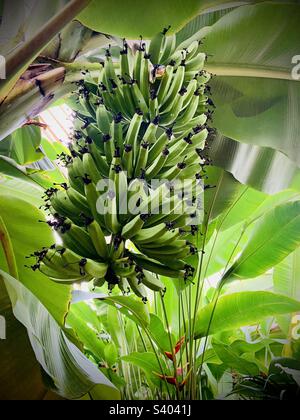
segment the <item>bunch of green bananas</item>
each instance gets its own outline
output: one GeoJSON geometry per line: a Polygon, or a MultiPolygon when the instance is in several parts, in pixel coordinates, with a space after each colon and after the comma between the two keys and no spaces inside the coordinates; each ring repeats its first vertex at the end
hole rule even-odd
{"type": "Polygon", "coordinates": [[[51,188],[45,194],[46,208],[51,216],[48,223],[57,231],[62,240],[63,246],[55,246],[33,254],[38,259],[32,269],[38,269],[54,280],[61,282],[78,282],[94,280],[96,286],[102,286],[106,281],[111,291],[116,285],[125,293],[130,290],[143,299],[147,299],[146,287],[156,291],[164,291],[164,286],[158,275],[187,280],[193,276],[194,269],[186,263],[186,258],[198,252],[191,241],[197,230],[197,218],[202,209],[198,196],[186,197],[177,187],[176,181],[189,179],[193,188],[202,182],[204,161],[203,152],[209,132],[207,124],[211,102],[206,94],[210,75],[203,70],[206,57],[200,50],[200,43],[195,41],[185,50],[176,50],[176,36],[168,37],[165,30],[154,38],[148,46],[141,41],[135,52],[129,48],[125,40],[118,60],[114,61],[109,48],[97,81],[87,72],[79,85],[74,106],[76,113],[74,138],[70,147],[70,154],[61,156],[68,170],[69,183],[51,188]],[[154,178],[163,182],[155,189],[151,183],[154,178]],[[108,181],[105,188],[100,191],[99,181],[108,181]],[[184,206],[185,212],[177,211],[184,206]]]}

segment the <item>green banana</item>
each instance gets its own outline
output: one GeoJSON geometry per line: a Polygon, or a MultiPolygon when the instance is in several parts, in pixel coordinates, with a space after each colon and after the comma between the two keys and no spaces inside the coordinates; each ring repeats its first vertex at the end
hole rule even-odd
{"type": "Polygon", "coordinates": [[[152,164],[146,171],[146,177],[147,179],[151,179],[155,178],[158,173],[159,173],[166,163],[168,159],[169,153],[170,153],[168,149],[167,148],[163,150],[161,154],[152,164]]]}
{"type": "Polygon", "coordinates": [[[102,278],[106,275],[108,267],[108,265],[104,263],[95,262],[95,261],[90,259],[86,259],[81,261],[83,272],[90,276],[94,277],[95,278],[102,278]]]}
{"type": "Polygon", "coordinates": [[[170,36],[165,36],[164,42],[163,44],[163,48],[161,52],[160,60],[159,60],[161,64],[165,64],[172,55],[173,54],[176,47],[176,35],[174,34],[170,36]]]}
{"type": "Polygon", "coordinates": [[[103,177],[107,177],[109,173],[109,166],[106,160],[102,156],[95,144],[91,139],[87,139],[88,149],[97,167],[97,169],[101,174],[103,177]]]}
{"type": "Polygon", "coordinates": [[[186,92],[187,91],[183,89],[183,90],[178,92],[175,99],[175,103],[170,104],[171,108],[167,111],[166,109],[161,115],[160,113],[160,123],[164,125],[169,125],[174,122],[177,118],[182,109],[186,92]]]}
{"type": "Polygon", "coordinates": [[[189,60],[193,59],[198,52],[199,48],[199,41],[193,41],[189,46],[187,52],[187,54],[186,59],[189,60]]]}
{"type": "Polygon", "coordinates": [[[176,165],[177,166],[172,167],[164,172],[160,172],[159,177],[160,179],[164,179],[170,181],[174,180],[176,177],[180,175],[180,172],[186,168],[186,164],[183,162],[181,162],[176,165]]]}
{"type": "Polygon", "coordinates": [[[192,99],[194,94],[197,90],[198,84],[196,79],[192,79],[194,80],[191,80],[187,87],[186,95],[185,95],[181,110],[182,111],[189,105],[192,99]]]}
{"type": "Polygon", "coordinates": [[[130,286],[126,278],[120,277],[120,280],[118,286],[122,293],[125,294],[129,294],[130,292],[130,286]]]}
{"type": "Polygon", "coordinates": [[[123,227],[122,232],[122,237],[127,238],[125,239],[130,239],[136,235],[142,228],[144,226],[145,220],[145,216],[141,215],[137,215],[137,216],[123,227]]]}
{"type": "Polygon", "coordinates": [[[113,157],[115,153],[115,146],[113,138],[108,134],[103,136],[104,147],[106,159],[109,165],[110,165],[113,159],[113,157]]]}
{"type": "Polygon", "coordinates": [[[67,191],[58,190],[51,196],[50,201],[51,205],[55,212],[62,216],[66,217],[70,219],[75,223],[79,224],[79,225],[83,223],[83,221],[80,216],[80,213],[76,207],[69,198],[66,192],[67,191]]]}
{"type": "Polygon", "coordinates": [[[137,111],[134,115],[131,121],[124,141],[125,145],[130,145],[135,148],[137,144],[137,140],[141,126],[143,119],[143,114],[139,111],[137,111]]]}
{"type": "Polygon", "coordinates": [[[119,149],[122,154],[123,151],[123,131],[121,121],[122,123],[122,115],[120,114],[116,116],[111,124],[111,135],[116,145],[119,149]]]}
{"type": "Polygon", "coordinates": [[[120,59],[121,70],[121,74],[125,81],[128,82],[131,80],[132,73],[129,52],[128,44],[124,40],[123,47],[123,48],[120,53],[121,58],[120,59]]]}
{"type": "Polygon", "coordinates": [[[73,274],[63,274],[60,272],[52,269],[48,267],[43,263],[41,263],[40,266],[39,271],[54,281],[60,283],[73,283],[78,282],[89,281],[93,278],[92,277],[86,274],[81,276],[79,272],[77,276],[73,274]]]}
{"type": "Polygon", "coordinates": [[[155,240],[146,244],[144,244],[144,246],[152,248],[160,248],[173,243],[179,236],[180,238],[180,233],[179,229],[172,229],[174,230],[170,230],[164,233],[155,240]]]}
{"type": "Polygon", "coordinates": [[[91,212],[94,219],[99,223],[102,228],[105,227],[105,224],[103,212],[101,214],[101,207],[100,209],[99,204],[101,201],[101,194],[97,191],[97,187],[87,178],[85,181],[84,190],[85,188],[85,195],[90,207],[91,212]]]}
{"type": "Polygon", "coordinates": [[[117,288],[126,294],[129,288],[146,302],[147,289],[157,292],[165,290],[164,285],[156,274],[184,280],[193,275],[193,268],[186,264],[185,260],[198,251],[187,240],[193,240],[202,211],[200,197],[195,193],[189,198],[176,181],[191,180],[191,188],[202,182],[204,167],[209,161],[206,157],[207,139],[210,131],[207,120],[211,120],[214,105],[207,95],[211,92],[207,85],[211,75],[203,69],[206,56],[201,50],[199,41],[185,41],[176,49],[176,35],[167,36],[168,28],[151,40],[149,49],[142,39],[135,54],[124,39],[118,59],[112,57],[112,48],[106,50],[105,60],[97,76],[86,71],[73,98],[75,111],[74,132],[69,154],[63,157],[68,173],[69,184],[61,184],[65,191],[54,188],[47,190],[45,196],[45,208],[52,216],[47,223],[56,230],[64,244],[38,253],[35,269],[40,268],[56,282],[71,283],[94,280],[94,287],[101,287],[107,282],[109,292],[117,288]],[[153,180],[160,180],[160,185],[154,184],[153,180]]]}
{"type": "Polygon", "coordinates": [[[112,119],[110,113],[109,113],[104,105],[101,104],[97,106],[96,117],[97,125],[99,129],[102,133],[106,135],[110,133],[110,126],[112,119]]]}
{"type": "Polygon", "coordinates": [[[145,270],[164,276],[172,278],[184,278],[186,273],[182,270],[176,270],[169,267],[143,255],[139,254],[132,254],[131,252],[131,257],[138,265],[143,267],[145,270]]]}
{"type": "Polygon", "coordinates": [[[95,110],[91,104],[89,100],[89,95],[80,95],[79,97],[79,101],[82,107],[86,112],[86,115],[90,115],[94,117],[96,116],[95,110]]]}
{"type": "Polygon", "coordinates": [[[131,88],[130,83],[128,83],[124,81],[125,82],[123,85],[123,92],[124,100],[126,104],[129,116],[132,118],[136,111],[136,106],[131,92],[131,88]]]}
{"type": "Polygon", "coordinates": [[[149,150],[148,161],[149,164],[152,164],[161,153],[167,146],[172,136],[172,130],[166,130],[161,135],[155,142],[149,150]]]}
{"type": "Polygon", "coordinates": [[[120,225],[118,219],[117,197],[116,192],[112,191],[109,191],[107,200],[106,201],[106,213],[104,214],[104,218],[105,224],[110,232],[115,234],[119,232],[120,228],[120,225]]]}
{"type": "Polygon", "coordinates": [[[199,103],[200,98],[198,92],[196,91],[193,96],[188,107],[183,112],[179,117],[176,123],[179,125],[183,125],[187,123],[194,118],[195,114],[196,114],[199,103]]]}
{"type": "Polygon", "coordinates": [[[157,34],[151,41],[149,48],[149,53],[151,57],[151,60],[153,64],[159,64],[162,53],[166,35],[168,29],[165,29],[164,31],[157,34]]]}
{"type": "Polygon", "coordinates": [[[177,70],[174,77],[171,85],[167,95],[166,94],[166,98],[162,101],[161,111],[163,111],[169,107],[176,102],[176,98],[178,93],[182,88],[182,86],[184,79],[184,75],[185,69],[184,65],[180,65],[177,70]]]}
{"type": "Polygon", "coordinates": [[[96,186],[98,183],[102,178],[102,176],[94,160],[92,155],[89,153],[85,153],[83,156],[83,166],[85,175],[88,175],[89,177],[96,186]]]}
{"type": "Polygon", "coordinates": [[[151,96],[149,102],[149,113],[150,121],[152,121],[156,118],[158,117],[159,111],[157,95],[155,93],[151,93],[151,96]]]}
{"type": "Polygon", "coordinates": [[[135,167],[134,174],[135,177],[141,177],[142,173],[146,170],[147,163],[149,150],[149,143],[147,142],[142,142],[140,146],[140,148],[135,167]]]}
{"type": "Polygon", "coordinates": [[[169,65],[165,68],[165,72],[159,87],[158,90],[157,95],[158,103],[160,104],[166,97],[173,79],[174,70],[174,66],[169,65]]]}
{"type": "Polygon", "coordinates": [[[153,242],[154,242],[164,235],[168,231],[167,227],[165,223],[163,223],[152,227],[143,229],[137,233],[136,234],[133,238],[135,243],[143,244],[147,244],[153,242]]]}
{"type": "Polygon", "coordinates": [[[94,246],[99,256],[105,261],[108,257],[108,249],[105,236],[102,230],[100,225],[95,221],[93,221],[87,226],[87,230],[94,246]]]}
{"type": "Polygon", "coordinates": [[[143,284],[144,285],[148,288],[156,292],[162,291],[166,289],[165,286],[159,278],[154,276],[150,273],[144,270],[143,273],[141,280],[143,284]]]}
{"type": "MultiPolygon", "coordinates": [[[[141,40],[140,44],[135,54],[134,60],[134,64],[133,75],[138,84],[140,84],[141,69],[141,65],[142,61],[145,51],[145,45],[141,40]]],[[[130,83],[132,81],[131,79],[130,83]]]]}
{"type": "Polygon", "coordinates": [[[126,144],[124,148],[124,151],[122,161],[122,165],[124,169],[125,170],[126,170],[128,178],[131,179],[133,175],[133,146],[129,144],[126,144]]]}
{"type": "Polygon", "coordinates": [[[85,197],[85,196],[81,194],[77,191],[71,187],[67,189],[67,194],[70,200],[77,209],[80,212],[84,214],[89,217],[91,217],[92,216],[88,202],[85,197]]]}
{"type": "Polygon", "coordinates": [[[145,53],[143,59],[142,57],[140,72],[140,89],[146,103],[146,104],[149,103],[150,97],[149,81],[150,79],[150,59],[149,61],[150,56],[149,55],[145,53]]]}
{"type": "Polygon", "coordinates": [[[91,239],[87,232],[83,229],[79,227],[71,223],[62,229],[59,229],[58,232],[65,246],[80,256],[93,259],[97,259],[98,254],[95,248],[92,243],[91,239]]]}
{"type": "Polygon", "coordinates": [[[145,302],[147,301],[147,293],[145,288],[142,283],[138,280],[136,276],[129,276],[128,278],[127,276],[127,280],[129,284],[129,285],[133,292],[145,302]]]}
{"type": "Polygon", "coordinates": [[[197,72],[203,70],[206,59],[206,55],[204,53],[200,53],[191,59],[187,59],[186,62],[186,72],[196,71],[197,72]]]}
{"type": "Polygon", "coordinates": [[[195,127],[202,126],[207,122],[207,117],[205,114],[201,114],[195,117],[190,120],[183,123],[176,122],[174,126],[173,127],[174,134],[178,134],[184,132],[189,131],[193,128],[195,127]]]}
{"type": "Polygon", "coordinates": [[[137,82],[134,80],[130,83],[130,87],[132,98],[133,98],[136,109],[140,109],[143,113],[144,115],[148,115],[149,111],[149,109],[142,93],[139,87],[137,82]]]}

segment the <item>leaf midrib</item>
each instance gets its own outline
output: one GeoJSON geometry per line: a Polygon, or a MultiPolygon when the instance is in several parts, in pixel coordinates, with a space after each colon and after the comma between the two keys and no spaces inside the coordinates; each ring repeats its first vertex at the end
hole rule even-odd
{"type": "Polygon", "coordinates": [[[288,80],[292,81],[297,82],[292,76],[291,68],[281,67],[276,67],[260,65],[251,66],[251,65],[239,63],[225,63],[218,62],[214,63],[206,63],[206,70],[211,73],[215,74],[216,76],[235,77],[249,77],[268,78],[273,79],[288,80]]]}

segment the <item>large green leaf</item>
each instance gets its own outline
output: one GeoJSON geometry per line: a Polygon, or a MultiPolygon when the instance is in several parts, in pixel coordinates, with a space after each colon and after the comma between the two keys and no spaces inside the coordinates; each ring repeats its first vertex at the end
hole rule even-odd
{"type": "MultiPolygon", "coordinates": [[[[154,0],[151,2],[141,2],[137,0],[128,0],[125,2],[121,0],[99,1],[93,0],[91,4],[80,14],[79,19],[84,25],[98,32],[102,32],[127,38],[138,39],[141,35],[145,38],[150,38],[170,25],[173,32],[181,28],[187,21],[198,13],[201,7],[198,1],[194,0],[166,0],[162,3],[158,0],[154,0]]],[[[210,1],[205,1],[203,5],[210,3],[210,1]]]]}
{"type": "Polygon", "coordinates": [[[0,53],[6,55],[21,45],[27,40],[31,38],[40,27],[44,24],[62,7],[69,1],[67,0],[51,0],[51,2],[47,2],[47,0],[31,0],[24,2],[20,2],[5,0],[3,0],[3,12],[0,33],[0,53]]]}
{"type": "Polygon", "coordinates": [[[217,76],[213,84],[214,100],[217,106],[214,120],[214,124],[222,134],[230,138],[246,143],[274,148],[281,151],[298,164],[300,163],[299,142],[298,142],[300,130],[299,121],[294,115],[298,115],[300,103],[300,83],[292,78],[292,58],[299,54],[298,45],[298,30],[300,22],[300,5],[287,3],[281,4],[271,2],[248,6],[243,6],[235,9],[220,19],[210,28],[210,32],[206,35],[204,49],[210,56],[208,62],[208,69],[217,76]]]}
{"type": "Polygon", "coordinates": [[[215,219],[222,213],[229,209],[246,189],[245,187],[240,185],[229,173],[219,168],[211,166],[207,168],[207,174],[208,178],[206,183],[212,187],[212,188],[205,190],[204,203],[207,217],[211,220],[215,219]]]}
{"type": "Polygon", "coordinates": [[[273,194],[281,191],[287,188],[292,187],[299,190],[300,182],[299,183],[300,170],[295,163],[284,154],[271,148],[238,142],[218,134],[211,143],[211,148],[209,151],[209,156],[215,166],[217,166],[231,173],[237,181],[269,194],[273,194]]]}
{"type": "MultiPolygon", "coordinates": [[[[173,349],[171,347],[169,334],[164,327],[162,320],[156,315],[154,314],[150,314],[150,320],[149,331],[151,335],[151,336],[157,345],[161,350],[165,352],[165,351],[172,352],[173,349]]],[[[174,347],[176,343],[175,338],[173,334],[171,334],[172,347],[173,346],[174,347]]]]}
{"type": "Polygon", "coordinates": [[[298,249],[291,254],[283,261],[275,267],[273,276],[274,286],[274,290],[278,293],[280,293],[300,301],[300,249],[298,249]]]}
{"type": "MultiPolygon", "coordinates": [[[[224,7],[217,10],[211,9],[199,15],[193,19],[188,22],[186,26],[177,33],[176,36],[177,45],[183,45],[190,42],[193,39],[199,39],[199,33],[201,38],[209,31],[211,26],[215,23],[222,17],[231,11],[234,7],[227,7],[225,3],[224,7]]],[[[237,2],[236,6],[241,6],[237,2]]],[[[233,6],[233,3],[230,5],[233,6]]]]}
{"type": "MultiPolygon", "coordinates": [[[[273,277],[274,290],[276,293],[280,293],[297,300],[300,301],[300,247],[289,256],[274,268],[273,277]]],[[[292,333],[291,323],[292,321],[292,315],[286,315],[279,318],[278,321],[282,329],[290,336],[292,333]]]]}
{"type": "MultiPolygon", "coordinates": [[[[46,277],[38,272],[34,272],[24,266],[30,264],[26,257],[45,246],[49,246],[53,244],[55,240],[51,231],[45,223],[39,223],[39,220],[44,220],[44,214],[33,204],[35,199],[33,195],[32,200],[32,204],[18,197],[18,190],[6,194],[1,191],[0,198],[0,216],[7,231],[13,250],[13,256],[16,261],[18,275],[18,279],[38,298],[56,320],[59,324],[63,325],[65,316],[68,310],[69,303],[71,298],[69,286],[55,284],[46,277]]],[[[0,248],[0,260],[2,269],[8,271],[7,264],[9,263],[5,257],[5,252],[0,248]]]]}
{"type": "Polygon", "coordinates": [[[268,212],[278,205],[286,203],[290,201],[297,200],[300,198],[299,193],[292,190],[285,190],[277,194],[270,196],[248,187],[244,194],[240,196],[239,200],[235,202],[235,204],[225,216],[219,229],[224,230],[241,223],[249,225],[266,214],[268,212]]]}
{"type": "Polygon", "coordinates": [[[1,271],[0,273],[4,280],[12,301],[14,314],[19,321],[27,328],[32,347],[39,362],[50,379],[53,390],[65,398],[72,399],[79,399],[95,387],[99,389],[99,385],[103,390],[104,398],[118,399],[119,395],[118,391],[112,384],[98,369],[92,362],[90,362],[74,344],[70,342],[66,335],[46,309],[34,295],[20,283],[12,277],[1,271]]]}
{"type": "Polygon", "coordinates": [[[0,142],[0,154],[11,158],[21,165],[25,165],[30,164],[44,158],[44,155],[40,148],[42,138],[40,128],[32,125],[20,128],[13,133],[4,140],[0,142]]]}
{"type": "Polygon", "coordinates": [[[150,317],[148,309],[146,305],[138,299],[134,297],[130,296],[113,296],[115,295],[108,296],[104,294],[84,292],[80,291],[73,291],[73,303],[85,302],[90,300],[97,299],[104,302],[109,305],[115,308],[128,318],[133,320],[136,323],[143,327],[147,327],[150,322],[150,317]]]}
{"type": "Polygon", "coordinates": [[[241,356],[238,355],[229,345],[225,345],[221,343],[214,343],[213,348],[221,361],[229,368],[236,371],[241,374],[254,376],[259,374],[259,370],[258,366],[254,363],[247,360],[241,356]]]}
{"type": "MultiPolygon", "coordinates": [[[[193,17],[199,13],[225,8],[241,4],[239,0],[230,1],[226,0],[203,0],[199,2],[195,0],[165,0],[162,5],[158,0],[142,3],[135,0],[124,1],[120,0],[102,1],[93,0],[91,4],[80,14],[79,19],[84,25],[96,31],[128,38],[137,39],[141,35],[145,38],[151,38],[164,28],[171,25],[170,32],[176,32],[181,28],[193,17]]],[[[190,26],[179,38],[180,41],[186,39],[186,33],[190,37],[190,26]]],[[[254,2],[250,0],[242,3],[254,2]]],[[[208,20],[211,24],[212,19],[208,20]]]]}
{"type": "Polygon", "coordinates": [[[252,278],[261,275],[276,265],[296,249],[300,244],[300,201],[286,203],[276,207],[268,213],[257,222],[255,227],[246,246],[238,259],[228,271],[223,278],[223,282],[236,278],[252,278]]]}
{"type": "Polygon", "coordinates": [[[21,199],[37,206],[38,207],[44,203],[42,198],[44,191],[42,188],[35,184],[16,178],[9,178],[3,177],[0,181],[0,186],[1,194],[17,195],[17,197],[21,199]]]}
{"type": "Polygon", "coordinates": [[[104,353],[105,345],[103,341],[99,338],[99,334],[101,330],[101,325],[97,317],[96,313],[87,303],[81,302],[82,303],[72,304],[66,320],[66,325],[71,327],[75,332],[79,339],[83,344],[86,349],[90,351],[99,359],[104,359],[104,353]]]}
{"type": "Polygon", "coordinates": [[[241,241],[241,234],[243,231],[243,226],[237,225],[232,228],[227,230],[223,232],[216,231],[210,240],[205,248],[205,253],[204,258],[203,265],[205,272],[205,277],[209,277],[219,272],[223,272],[230,259],[234,258],[242,250],[242,246],[245,244],[246,238],[241,241]]]}
{"type": "Polygon", "coordinates": [[[122,357],[122,361],[130,363],[138,367],[144,371],[149,382],[154,384],[160,386],[162,382],[158,377],[158,375],[166,374],[167,372],[166,365],[163,359],[160,359],[160,363],[159,363],[155,354],[151,352],[143,353],[136,353],[138,352],[122,357]],[[165,372],[161,372],[161,365],[164,371],[165,372]]]}
{"type": "Polygon", "coordinates": [[[221,296],[218,301],[214,314],[213,313],[214,304],[212,303],[206,306],[198,312],[195,323],[195,338],[204,337],[207,333],[211,318],[213,316],[209,331],[210,336],[224,331],[229,331],[241,327],[258,323],[267,317],[288,313],[292,313],[300,310],[300,302],[292,299],[285,296],[269,292],[259,291],[254,292],[244,292],[221,296]]]}

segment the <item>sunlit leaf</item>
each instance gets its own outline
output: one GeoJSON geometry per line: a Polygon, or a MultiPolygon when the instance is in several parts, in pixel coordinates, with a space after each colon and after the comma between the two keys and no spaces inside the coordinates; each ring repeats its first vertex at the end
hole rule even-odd
{"type": "MultiPolygon", "coordinates": [[[[240,327],[254,324],[259,322],[266,317],[295,312],[300,310],[300,302],[281,295],[269,292],[241,292],[223,296],[219,298],[212,320],[209,330],[209,334],[211,335],[225,331],[229,331],[240,327]]],[[[208,332],[208,328],[212,315],[214,304],[212,303],[200,310],[197,315],[195,323],[196,327],[195,334],[197,338],[205,336],[208,332]]]]}
{"type": "MultiPolygon", "coordinates": [[[[51,246],[55,241],[52,233],[48,226],[44,223],[39,223],[39,221],[44,219],[43,213],[36,208],[33,204],[18,198],[18,190],[11,194],[0,193],[0,215],[7,229],[14,252],[14,256],[16,260],[19,279],[25,287],[29,289],[42,303],[56,320],[59,324],[63,325],[65,316],[67,312],[71,296],[69,286],[62,285],[58,285],[51,281],[45,276],[38,272],[34,272],[30,269],[25,267],[27,265],[34,264],[35,260],[29,261],[26,257],[45,246],[51,246]]],[[[1,269],[7,270],[7,264],[4,252],[0,248],[0,253],[1,269]]]]}
{"type": "Polygon", "coordinates": [[[252,278],[264,273],[279,263],[292,252],[300,246],[300,201],[295,201],[277,206],[258,221],[252,233],[246,246],[238,259],[227,272],[224,277],[224,283],[229,279],[236,278],[252,278]]]}

